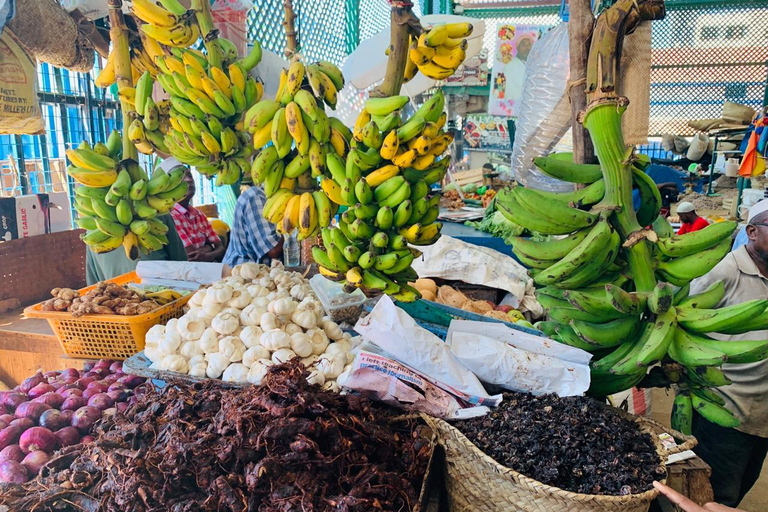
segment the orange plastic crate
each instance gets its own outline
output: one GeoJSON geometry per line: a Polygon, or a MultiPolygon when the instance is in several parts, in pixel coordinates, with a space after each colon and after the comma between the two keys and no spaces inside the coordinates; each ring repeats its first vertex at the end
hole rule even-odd
{"type": "MultiPolygon", "coordinates": [[[[193,294],[188,294],[147,314],[134,316],[112,315],[86,315],[75,318],[68,312],[42,311],[42,302],[28,307],[24,311],[25,316],[35,318],[43,318],[48,321],[67,357],[95,359],[104,358],[119,360],[124,360],[144,349],[146,332],[154,325],[182,316],[184,306],[193,294]]],[[[134,271],[108,280],[119,285],[142,282],[134,271]]],[[[89,286],[78,291],[82,295],[96,286],[89,286]]]]}

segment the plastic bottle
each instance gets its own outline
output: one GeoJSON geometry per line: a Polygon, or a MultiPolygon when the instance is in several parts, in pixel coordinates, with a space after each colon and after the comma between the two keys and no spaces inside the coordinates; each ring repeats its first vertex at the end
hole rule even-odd
{"type": "Polygon", "coordinates": [[[288,235],[284,235],[283,258],[283,264],[287,267],[297,267],[300,265],[301,261],[300,247],[296,237],[295,233],[288,235]]]}

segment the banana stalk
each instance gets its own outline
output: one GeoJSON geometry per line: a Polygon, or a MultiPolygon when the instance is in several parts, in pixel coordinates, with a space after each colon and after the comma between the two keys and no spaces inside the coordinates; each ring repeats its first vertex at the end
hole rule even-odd
{"type": "MultiPolygon", "coordinates": [[[[109,0],[110,39],[113,45],[115,54],[114,59],[118,91],[133,86],[128,33],[122,11],[122,0],[109,0]]],[[[122,158],[138,160],[138,152],[128,136],[127,128],[131,123],[132,119],[127,108],[122,108],[123,118],[122,145],[122,158]]],[[[139,177],[135,177],[134,181],[138,181],[139,177]]]]}
{"type": "Polygon", "coordinates": [[[409,32],[415,30],[417,37],[422,30],[418,18],[413,14],[411,6],[400,6],[393,2],[391,9],[391,25],[390,47],[384,81],[376,90],[376,96],[389,97],[399,95],[404,81],[406,65],[408,60],[409,42],[409,32]]]}
{"type": "Polygon", "coordinates": [[[220,49],[216,43],[218,36],[218,31],[215,27],[208,0],[192,0],[192,8],[195,12],[196,20],[207,51],[208,60],[212,68],[213,67],[221,68],[223,56],[220,49]]]}
{"type": "Polygon", "coordinates": [[[283,24],[286,35],[286,46],[285,55],[290,60],[300,49],[298,34],[295,28],[295,19],[296,17],[293,8],[292,0],[284,0],[283,5],[285,14],[283,24]]]}

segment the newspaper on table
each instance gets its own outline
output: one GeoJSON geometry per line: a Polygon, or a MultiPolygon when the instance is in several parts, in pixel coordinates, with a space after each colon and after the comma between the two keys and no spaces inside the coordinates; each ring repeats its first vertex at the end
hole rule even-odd
{"type": "Polygon", "coordinates": [[[555,341],[516,330],[499,323],[453,320],[447,333],[446,343],[459,361],[473,372],[481,381],[514,391],[531,393],[535,395],[555,393],[561,396],[581,395],[589,389],[590,381],[589,361],[593,355],[585,351],[559,343],[555,341]]]}
{"type": "Polygon", "coordinates": [[[142,280],[142,285],[161,285],[173,288],[196,289],[201,285],[211,284],[221,279],[223,275],[224,264],[219,263],[151,260],[149,261],[139,261],[136,268],[136,273],[142,280]]]}
{"type": "Polygon", "coordinates": [[[434,245],[419,247],[423,255],[413,261],[412,266],[421,278],[439,278],[459,281],[496,288],[509,292],[515,299],[511,305],[516,308],[524,305],[533,313],[543,313],[535,300],[533,280],[529,277],[527,269],[510,256],[489,248],[478,246],[447,236],[442,236],[434,245]]]}
{"type": "MultiPolygon", "coordinates": [[[[397,386],[399,380],[413,383],[414,376],[402,378],[410,373],[419,374],[424,378],[419,385],[424,393],[433,391],[424,382],[429,381],[435,387],[454,395],[468,404],[494,406],[498,405],[502,399],[501,395],[489,395],[476,376],[461,363],[442,340],[417,324],[415,320],[401,309],[396,307],[388,296],[383,296],[368,316],[358,321],[354,329],[365,338],[366,342],[374,345],[378,354],[400,364],[387,369],[382,365],[380,373],[390,375],[390,381],[379,391],[384,392],[397,386]]],[[[351,379],[344,385],[353,389],[355,372],[353,367],[351,379]]],[[[359,355],[354,364],[358,366],[364,364],[359,355]]],[[[449,414],[456,414],[457,410],[452,410],[449,414]]]]}

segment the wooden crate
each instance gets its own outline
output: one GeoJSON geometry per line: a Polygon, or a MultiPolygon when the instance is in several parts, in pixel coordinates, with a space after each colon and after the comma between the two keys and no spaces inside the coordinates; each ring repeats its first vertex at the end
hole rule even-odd
{"type": "Polygon", "coordinates": [[[453,181],[459,188],[469,184],[475,184],[479,186],[483,186],[483,168],[450,173],[453,181]]]}
{"type": "Polygon", "coordinates": [[[50,290],[55,287],[66,287],[76,289],[84,287],[86,283],[85,261],[86,249],[80,238],[81,230],[73,230],[18,239],[0,243],[0,269],[2,269],[2,286],[0,286],[0,311],[7,311],[38,302],[50,298],[50,290]]]}
{"type": "MultiPolygon", "coordinates": [[[[710,482],[711,472],[711,468],[701,459],[697,457],[677,463],[668,465],[667,468],[668,472],[667,485],[686,496],[699,505],[703,505],[714,500],[713,490],[710,482]]],[[[657,498],[662,512],[682,512],[682,509],[670,502],[664,496],[657,498]]]]}

